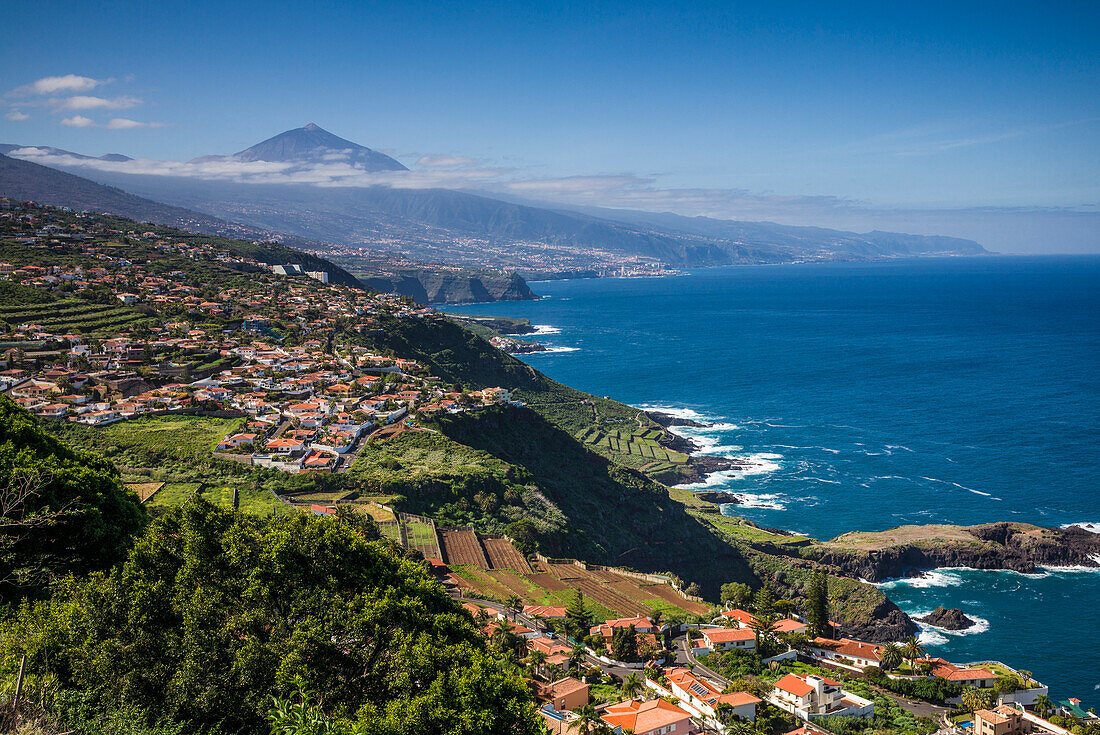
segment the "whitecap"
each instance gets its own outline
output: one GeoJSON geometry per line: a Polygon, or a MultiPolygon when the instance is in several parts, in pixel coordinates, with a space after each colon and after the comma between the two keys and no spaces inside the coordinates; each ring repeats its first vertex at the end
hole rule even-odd
{"type": "Polygon", "coordinates": [[[532,335],[541,335],[560,334],[562,329],[549,325],[532,325],[534,327],[534,331],[527,334],[532,335]]]}
{"type": "Polygon", "coordinates": [[[881,589],[894,589],[900,587],[909,587],[917,589],[923,589],[939,587],[951,587],[962,586],[965,580],[955,572],[962,571],[963,567],[954,567],[922,572],[922,576],[910,578],[895,578],[874,584],[881,589]]]}
{"type": "MultiPolygon", "coordinates": [[[[677,418],[688,420],[705,421],[708,417],[690,408],[668,405],[643,403],[633,406],[645,410],[650,410],[677,418]]],[[[698,428],[700,427],[670,427],[675,429],[698,428]]]]}
{"type": "Polygon", "coordinates": [[[1066,529],[1073,527],[1077,527],[1090,532],[1100,534],[1100,522],[1074,522],[1076,523],[1065,524],[1060,527],[1066,529]]]}
{"type": "Polygon", "coordinates": [[[547,347],[547,349],[528,354],[542,354],[561,353],[578,351],[581,348],[564,346],[555,346],[551,347],[547,347]]]}
{"type": "Polygon", "coordinates": [[[919,644],[924,645],[943,645],[948,643],[948,638],[939,630],[929,626],[928,627],[920,626],[917,639],[919,644]]]}
{"type": "Polygon", "coordinates": [[[780,496],[776,494],[765,494],[737,493],[738,503],[733,507],[760,509],[785,510],[785,505],[779,501],[780,496]]]}

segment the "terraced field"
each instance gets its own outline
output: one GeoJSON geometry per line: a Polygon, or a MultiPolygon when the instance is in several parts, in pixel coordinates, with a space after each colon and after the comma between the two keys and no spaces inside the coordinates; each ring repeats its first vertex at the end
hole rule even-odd
{"type": "Polygon", "coordinates": [[[53,333],[75,333],[86,335],[101,333],[116,333],[123,329],[136,326],[142,323],[151,323],[156,320],[128,306],[95,304],[76,299],[66,299],[42,304],[0,307],[0,320],[14,327],[22,325],[34,325],[53,333]]]}
{"type": "Polygon", "coordinates": [[[661,447],[657,439],[663,435],[660,429],[637,430],[632,432],[621,429],[605,430],[593,426],[576,433],[578,439],[597,451],[609,451],[636,457],[646,463],[640,468],[648,472],[660,472],[688,462],[688,455],[661,447]]]}
{"type": "Polygon", "coordinates": [[[482,543],[492,569],[509,569],[525,573],[529,573],[531,569],[525,558],[513,545],[507,538],[483,538],[482,543]]]}
{"type": "Polygon", "coordinates": [[[473,564],[456,564],[451,566],[454,573],[468,589],[503,600],[513,594],[522,598],[526,604],[553,605],[567,605],[576,590],[581,590],[594,613],[602,619],[638,615],[647,616],[658,610],[667,616],[684,616],[690,614],[705,614],[711,609],[707,604],[690,601],[680,597],[670,585],[622,576],[611,572],[585,568],[571,564],[537,564],[534,572],[522,573],[508,569],[485,569],[473,564]]]}
{"type": "Polygon", "coordinates": [[[440,530],[439,536],[443,549],[443,561],[448,564],[471,565],[487,569],[489,564],[476,533],[471,528],[440,530]]]}

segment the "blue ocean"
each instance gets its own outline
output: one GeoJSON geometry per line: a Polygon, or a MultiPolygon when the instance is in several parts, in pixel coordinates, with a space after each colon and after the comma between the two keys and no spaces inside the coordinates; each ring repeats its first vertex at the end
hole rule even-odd
{"type": "MultiPolygon", "coordinates": [[[[744,459],[747,469],[711,475],[705,486],[740,493],[744,503],[722,511],[825,539],[850,530],[879,530],[902,524],[975,523],[1013,519],[1050,526],[1100,523],[1100,257],[996,257],[719,268],[654,279],[607,279],[534,283],[540,301],[467,306],[453,310],[528,318],[541,328],[535,338],[553,349],[522,358],[557,380],[589,392],[715,424],[711,429],[682,429],[709,453],[744,459]]],[[[980,624],[963,635],[927,627],[921,637],[934,653],[956,661],[998,659],[1032,673],[1051,688],[1052,699],[1075,696],[1100,709],[1100,574],[1094,569],[1047,569],[1041,575],[942,569],[925,579],[887,582],[881,588],[908,613],[923,613],[939,605],[959,607],[980,624]]]]}

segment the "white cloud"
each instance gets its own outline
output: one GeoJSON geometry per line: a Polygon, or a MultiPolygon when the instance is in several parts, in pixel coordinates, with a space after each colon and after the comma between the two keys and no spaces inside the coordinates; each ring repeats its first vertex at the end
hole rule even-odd
{"type": "Polygon", "coordinates": [[[112,110],[121,109],[127,109],[141,105],[143,101],[139,98],[125,95],[113,98],[106,98],[95,96],[77,95],[72,97],[52,99],[49,104],[57,109],[77,111],[81,110],[108,109],[112,110]]]}
{"type": "Polygon", "coordinates": [[[76,115],[71,117],[62,119],[61,124],[66,126],[80,128],[91,127],[95,127],[96,125],[95,121],[87,117],[80,115],[76,115]]]}
{"type": "Polygon", "coordinates": [[[13,109],[5,115],[6,119],[10,121],[24,121],[30,118],[29,115],[24,113],[17,109],[13,109]]]}
{"type": "Polygon", "coordinates": [[[17,88],[8,93],[9,96],[27,96],[87,92],[112,80],[101,80],[73,74],[68,74],[61,76],[50,76],[39,79],[31,83],[17,88]]]}
{"type": "Polygon", "coordinates": [[[417,165],[429,168],[444,168],[465,167],[474,166],[477,162],[473,159],[460,156],[441,154],[443,155],[426,155],[418,158],[417,165]]]}
{"type": "Polygon", "coordinates": [[[153,122],[141,122],[126,118],[112,118],[104,127],[110,130],[125,130],[143,128],[154,128],[165,127],[167,123],[153,122]]]}
{"type": "Polygon", "coordinates": [[[61,124],[69,127],[84,128],[94,127],[110,130],[125,130],[166,127],[167,123],[153,122],[143,122],[125,118],[114,118],[105,123],[98,123],[94,120],[82,115],[74,115],[74,116],[62,119],[61,124]]]}

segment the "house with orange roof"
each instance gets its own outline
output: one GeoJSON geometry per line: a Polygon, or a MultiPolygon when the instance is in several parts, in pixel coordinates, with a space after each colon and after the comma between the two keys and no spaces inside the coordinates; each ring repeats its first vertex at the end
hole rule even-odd
{"type": "Polygon", "coordinates": [[[672,694],[705,717],[716,720],[719,704],[729,705],[732,709],[732,714],[745,719],[756,720],[756,707],[762,700],[748,692],[734,692],[723,694],[722,689],[712,682],[684,668],[678,667],[668,667],[663,671],[672,694]]]}
{"type": "Polygon", "coordinates": [[[590,687],[587,683],[571,677],[565,677],[551,683],[531,682],[532,689],[536,700],[551,704],[557,711],[568,711],[576,709],[588,704],[590,687]]]}
{"type": "Polygon", "coordinates": [[[540,617],[548,619],[564,619],[566,615],[566,606],[525,605],[522,610],[523,614],[529,617],[540,617]]]}
{"type": "Polygon", "coordinates": [[[699,732],[692,722],[690,713],[664,699],[655,699],[642,702],[635,700],[630,700],[607,706],[600,717],[608,726],[621,732],[632,732],[636,735],[663,735],[670,733],[690,735],[699,732]]]}
{"type": "Polygon", "coordinates": [[[746,628],[704,628],[699,630],[706,648],[710,651],[744,650],[749,651],[756,649],[756,635],[753,630],[746,628]]]}
{"type": "Polygon", "coordinates": [[[882,645],[845,638],[836,640],[819,637],[814,639],[809,646],[810,655],[817,658],[856,667],[861,669],[868,666],[880,666],[882,645]]]}
{"type": "Polygon", "coordinates": [[[981,709],[974,712],[973,735],[1026,735],[1034,730],[1033,723],[1020,711],[1008,705],[1002,704],[991,710],[981,709]]]}
{"type": "Polygon", "coordinates": [[[305,445],[301,440],[281,437],[268,440],[265,444],[265,448],[269,451],[282,454],[287,454],[297,452],[304,451],[305,445]]]}
{"type": "Polygon", "coordinates": [[[814,675],[800,675],[791,673],[784,676],[775,683],[768,699],[776,706],[804,720],[819,716],[872,716],[874,709],[873,702],[843,690],[840,683],[831,679],[814,675]]]}
{"type": "Polygon", "coordinates": [[[774,629],[776,633],[783,634],[805,634],[809,631],[807,623],[791,618],[785,618],[779,620],[774,623],[774,629]]]}
{"type": "Polygon", "coordinates": [[[996,684],[997,675],[988,669],[959,666],[939,657],[918,659],[913,662],[918,665],[926,663],[932,666],[931,673],[952,682],[979,688],[991,688],[996,684]]]}
{"type": "Polygon", "coordinates": [[[736,621],[739,627],[748,627],[753,619],[754,618],[753,614],[741,609],[730,609],[722,612],[722,616],[730,619],[736,621]]]}

